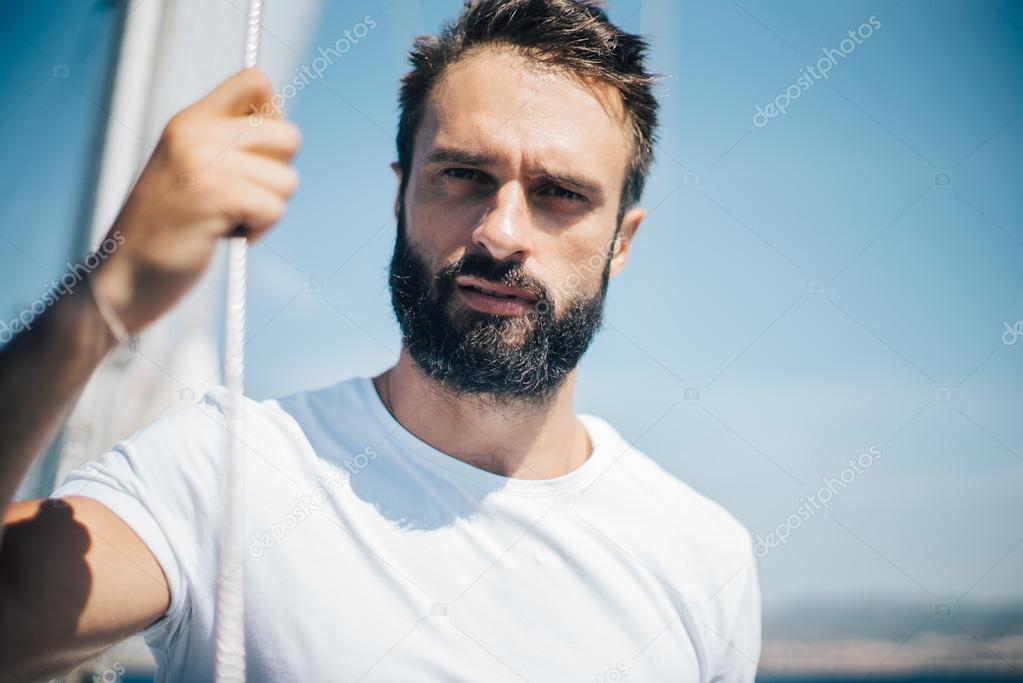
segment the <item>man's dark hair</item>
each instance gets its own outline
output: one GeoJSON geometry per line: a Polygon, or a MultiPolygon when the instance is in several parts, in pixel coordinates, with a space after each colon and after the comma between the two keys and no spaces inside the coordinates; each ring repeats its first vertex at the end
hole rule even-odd
{"type": "Polygon", "coordinates": [[[400,94],[400,118],[397,138],[398,160],[402,172],[401,193],[403,197],[411,168],[415,137],[429,95],[448,67],[480,48],[491,46],[511,48],[544,66],[615,87],[620,94],[631,130],[631,155],[622,190],[618,219],[639,200],[652,159],[658,106],[652,90],[655,77],[646,71],[644,62],[648,45],[642,37],[622,31],[610,21],[605,12],[591,0],[467,0],[460,16],[444,27],[440,36],[417,37],[409,56],[412,68],[402,79],[400,94]]]}

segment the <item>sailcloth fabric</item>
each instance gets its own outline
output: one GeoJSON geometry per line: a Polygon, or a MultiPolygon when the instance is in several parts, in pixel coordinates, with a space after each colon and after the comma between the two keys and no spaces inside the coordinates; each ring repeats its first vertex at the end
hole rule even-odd
{"type": "MultiPolygon", "coordinates": [[[[80,221],[90,233],[85,242],[98,249],[171,116],[210,91],[227,76],[240,69],[246,17],[233,3],[198,0],[151,0],[128,4],[97,173],[98,179],[92,215],[80,221]]],[[[95,372],[70,413],[53,450],[36,465],[19,490],[18,498],[44,497],[65,474],[109,448],[111,444],[161,417],[194,405],[209,388],[221,383],[219,340],[222,323],[224,265],[219,257],[201,280],[174,309],[142,333],[131,345],[113,351],[95,372]]],[[[306,53],[322,9],[321,0],[267,1],[263,25],[274,37],[261,53],[259,67],[268,72],[274,84],[286,84],[306,53]]]]}

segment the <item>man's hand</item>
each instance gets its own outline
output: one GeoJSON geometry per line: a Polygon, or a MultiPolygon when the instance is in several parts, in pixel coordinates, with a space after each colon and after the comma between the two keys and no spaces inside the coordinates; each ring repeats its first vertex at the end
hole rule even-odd
{"type": "Polygon", "coordinates": [[[94,274],[95,293],[109,303],[130,333],[137,331],[163,314],[185,294],[206,269],[219,239],[231,234],[237,226],[243,226],[249,238],[258,239],[280,219],[298,184],[297,172],[288,164],[300,145],[300,133],[295,125],[282,119],[270,106],[271,86],[265,74],[257,69],[245,69],[226,80],[212,92],[171,119],[111,230],[119,232],[119,246],[94,274]]]}

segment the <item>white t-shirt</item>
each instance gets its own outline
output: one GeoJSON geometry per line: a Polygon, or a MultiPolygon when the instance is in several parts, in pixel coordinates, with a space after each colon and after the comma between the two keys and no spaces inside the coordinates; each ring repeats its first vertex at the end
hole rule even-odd
{"type": "MultiPolygon", "coordinates": [[[[255,681],[656,681],[753,681],[760,647],[760,607],[756,569],[749,534],[735,519],[633,448],[599,417],[580,415],[594,447],[591,457],[571,473],[549,480],[506,479],[435,450],[404,429],[386,410],[369,378],[355,378],[318,390],[260,402],[246,399],[245,464],[246,530],[245,609],[248,680],[255,681]]],[[[158,681],[212,680],[217,524],[222,456],[226,435],[222,407],[226,392],[218,387],[191,409],[160,419],[65,479],[52,496],[87,496],[104,503],[132,527],[156,556],[167,577],[172,598],[168,613],[144,632],[158,663],[158,681]]]]}

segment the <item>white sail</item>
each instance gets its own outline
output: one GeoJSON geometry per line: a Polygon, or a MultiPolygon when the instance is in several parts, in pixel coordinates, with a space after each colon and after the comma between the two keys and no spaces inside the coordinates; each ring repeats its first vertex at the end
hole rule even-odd
{"type": "MultiPolygon", "coordinates": [[[[232,3],[197,0],[152,0],[130,3],[121,42],[102,155],[98,164],[99,179],[92,218],[88,221],[91,247],[98,245],[110,227],[171,115],[199,98],[240,67],[246,14],[232,3]]],[[[161,416],[190,406],[210,387],[221,382],[219,343],[222,324],[223,263],[219,258],[201,281],[170,313],[142,333],[133,347],[118,349],[105,360],[88,383],[69,416],[53,453],[27,481],[19,497],[43,496],[70,471],[161,416]]],[[[287,81],[305,55],[320,9],[320,0],[270,1],[267,5],[264,27],[270,36],[259,62],[276,85],[287,81]]]]}

